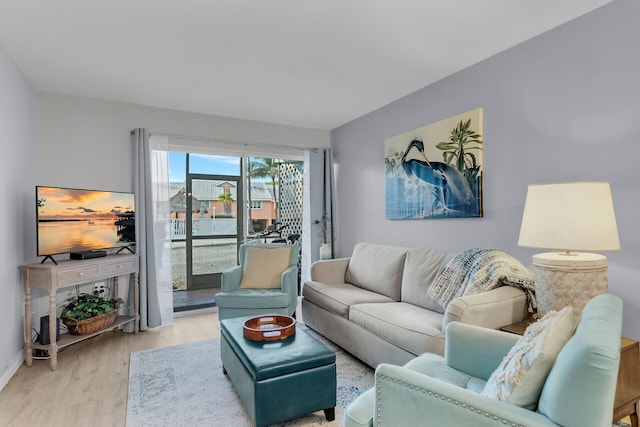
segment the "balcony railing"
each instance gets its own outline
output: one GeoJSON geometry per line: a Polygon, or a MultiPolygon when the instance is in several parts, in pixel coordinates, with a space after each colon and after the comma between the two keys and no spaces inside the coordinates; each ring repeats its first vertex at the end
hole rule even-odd
{"type": "MultiPolygon", "coordinates": [[[[236,234],[237,230],[236,218],[193,218],[192,231],[193,236],[226,235],[236,234]]],[[[171,239],[175,240],[186,239],[186,226],[187,224],[185,219],[171,219],[171,239]]]]}

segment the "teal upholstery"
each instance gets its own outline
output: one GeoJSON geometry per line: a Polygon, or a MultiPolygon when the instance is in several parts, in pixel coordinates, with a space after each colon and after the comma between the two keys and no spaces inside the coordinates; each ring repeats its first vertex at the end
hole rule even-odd
{"type": "Polygon", "coordinates": [[[336,393],[337,395],[335,355],[331,350],[299,328],[293,336],[280,341],[261,342],[245,339],[243,335],[243,323],[248,318],[234,318],[221,320],[221,356],[225,372],[231,380],[248,413],[257,427],[261,427],[299,417],[322,409],[330,422],[335,416],[336,393]]]}
{"type": "Polygon", "coordinates": [[[444,357],[428,353],[417,357],[402,367],[383,363],[376,368],[375,387],[362,395],[347,408],[344,419],[344,427],[419,425],[424,426],[556,426],[575,427],[594,426],[598,427],[611,426],[620,354],[622,318],[622,300],[608,293],[592,298],[583,310],[574,334],[560,352],[546,380],[536,412],[479,395],[488,379],[520,336],[456,322],[450,323],[446,329],[446,345],[444,357]]]}
{"type": "MultiPolygon", "coordinates": [[[[221,292],[215,295],[215,302],[218,309],[219,320],[230,318],[271,313],[285,315],[294,315],[297,306],[299,244],[292,245],[291,257],[288,268],[281,274],[281,287],[277,289],[263,289],[239,288],[242,278],[243,267],[245,263],[245,255],[247,247],[260,245],[242,244],[239,249],[239,265],[222,273],[221,292]]],[[[277,247],[282,245],[268,243],[267,247],[277,247]]]]}

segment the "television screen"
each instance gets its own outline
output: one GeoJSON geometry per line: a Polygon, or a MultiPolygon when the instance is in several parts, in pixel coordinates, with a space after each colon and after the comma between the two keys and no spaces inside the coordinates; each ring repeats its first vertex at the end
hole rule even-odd
{"type": "Polygon", "coordinates": [[[130,246],[135,243],[135,223],[134,194],[130,193],[40,186],[36,186],[37,228],[37,256],[47,256],[56,254],[82,252],[100,249],[107,249],[130,246]]]}

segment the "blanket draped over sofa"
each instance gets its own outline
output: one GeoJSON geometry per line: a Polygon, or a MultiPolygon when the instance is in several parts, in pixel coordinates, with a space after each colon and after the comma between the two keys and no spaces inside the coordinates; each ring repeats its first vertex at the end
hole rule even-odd
{"type": "Polygon", "coordinates": [[[537,308],[535,297],[534,277],[533,272],[525,267],[517,260],[510,255],[500,250],[483,248],[468,248],[451,257],[448,262],[444,262],[428,290],[429,294],[445,308],[454,299],[462,296],[477,294],[504,285],[510,285],[520,288],[526,293],[529,312],[534,312],[537,308]]]}

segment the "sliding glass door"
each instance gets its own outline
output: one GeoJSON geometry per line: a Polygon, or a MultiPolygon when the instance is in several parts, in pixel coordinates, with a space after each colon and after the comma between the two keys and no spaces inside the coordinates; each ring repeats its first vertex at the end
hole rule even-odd
{"type": "Polygon", "coordinates": [[[170,153],[170,167],[172,178],[171,214],[172,246],[172,262],[174,297],[174,311],[181,311],[207,307],[215,305],[215,293],[219,292],[222,272],[237,265],[237,251],[244,234],[243,224],[244,212],[241,158],[181,153],[170,153]]]}
{"type": "Polygon", "coordinates": [[[209,288],[220,288],[221,278],[221,273],[237,264],[237,251],[243,235],[242,182],[238,177],[197,174],[189,174],[187,181],[187,190],[192,196],[188,198],[192,205],[187,207],[192,213],[186,227],[186,242],[187,289],[191,290],[209,288]]]}
{"type": "Polygon", "coordinates": [[[238,248],[242,241],[266,243],[283,240],[287,242],[301,238],[302,210],[302,161],[252,157],[231,157],[178,152],[171,152],[169,158],[171,197],[172,266],[174,297],[174,312],[214,306],[216,293],[220,291],[222,272],[236,265],[238,248]],[[274,232],[267,234],[263,232],[267,227],[274,232]],[[243,175],[243,170],[250,171],[243,175]]]}

